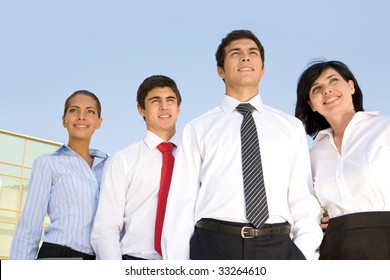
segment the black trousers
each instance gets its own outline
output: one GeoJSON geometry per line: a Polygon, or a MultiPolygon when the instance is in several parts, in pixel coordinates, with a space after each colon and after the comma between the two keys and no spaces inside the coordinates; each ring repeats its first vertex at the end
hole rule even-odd
{"type": "Polygon", "coordinates": [[[126,255],[122,255],[122,260],[147,260],[147,259],[136,257],[125,254],[126,255]]]}
{"type": "Polygon", "coordinates": [[[45,242],[43,242],[38,254],[37,259],[72,259],[95,260],[96,256],[83,253],[72,249],[68,247],[56,244],[45,242]]]}
{"type": "Polygon", "coordinates": [[[390,212],[364,212],[345,215],[330,219],[324,238],[320,247],[320,260],[390,260],[390,212]]]}
{"type": "Polygon", "coordinates": [[[245,239],[241,237],[233,236],[214,232],[199,228],[195,228],[195,232],[190,242],[190,259],[195,260],[305,260],[305,257],[299,249],[293,242],[288,234],[277,236],[267,237],[267,236],[255,238],[245,239]]]}

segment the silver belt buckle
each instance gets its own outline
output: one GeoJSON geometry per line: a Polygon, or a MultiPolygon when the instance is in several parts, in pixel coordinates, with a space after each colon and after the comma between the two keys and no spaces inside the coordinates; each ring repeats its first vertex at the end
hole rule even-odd
{"type": "Polygon", "coordinates": [[[246,239],[249,238],[254,238],[253,234],[250,234],[250,231],[254,229],[251,227],[245,226],[241,228],[241,237],[246,239]],[[248,230],[248,231],[245,230],[249,229],[248,230]],[[247,234],[249,235],[246,235],[247,234]]]}

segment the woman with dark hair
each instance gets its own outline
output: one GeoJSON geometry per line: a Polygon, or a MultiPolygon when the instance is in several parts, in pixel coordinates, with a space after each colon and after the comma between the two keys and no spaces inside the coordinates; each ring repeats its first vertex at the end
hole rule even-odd
{"type": "Polygon", "coordinates": [[[62,119],[62,124],[68,133],[68,144],[62,146],[54,152],[40,156],[34,162],[25,205],[17,226],[11,248],[10,259],[63,258],[95,259],[95,255],[90,242],[92,227],[97,207],[103,168],[107,155],[101,151],[89,148],[90,142],[96,129],[100,128],[102,122],[100,101],[93,93],[85,90],[80,90],[75,92],[66,99],[62,119]],[[43,244],[39,247],[41,239],[43,223],[46,213],[50,219],[50,225],[44,229],[43,244]]]}
{"type": "Polygon", "coordinates": [[[390,116],[379,116],[379,112],[363,112],[363,95],[357,81],[352,73],[344,63],[337,61],[320,61],[312,64],[300,76],[297,88],[297,101],[295,115],[304,123],[307,134],[314,138],[313,146],[310,151],[314,187],[315,193],[325,211],[327,211],[330,219],[323,241],[320,247],[320,259],[390,259],[390,173],[388,169],[390,165],[390,116]]]}

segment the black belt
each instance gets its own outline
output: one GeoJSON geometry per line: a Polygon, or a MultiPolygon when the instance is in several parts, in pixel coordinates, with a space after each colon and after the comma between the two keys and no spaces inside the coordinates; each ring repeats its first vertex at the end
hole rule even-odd
{"type": "Polygon", "coordinates": [[[77,251],[65,246],[57,244],[47,242],[43,242],[38,253],[37,259],[46,259],[55,258],[59,259],[64,258],[64,259],[68,258],[90,260],[95,260],[96,256],[77,251]]]}
{"type": "Polygon", "coordinates": [[[232,222],[221,221],[212,219],[201,219],[196,223],[196,227],[199,228],[218,233],[230,235],[244,238],[248,238],[269,237],[290,234],[291,230],[291,227],[288,222],[283,223],[269,224],[265,224],[261,229],[257,229],[250,224],[230,223],[232,222]]]}

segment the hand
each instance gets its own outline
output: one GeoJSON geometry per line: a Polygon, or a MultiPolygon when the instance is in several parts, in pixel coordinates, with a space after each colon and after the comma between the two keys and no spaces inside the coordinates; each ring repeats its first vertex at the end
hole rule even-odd
{"type": "Polygon", "coordinates": [[[325,236],[325,232],[328,226],[329,220],[329,216],[327,211],[325,210],[323,213],[323,217],[321,219],[321,223],[320,225],[323,231],[323,232],[325,236]]]}

